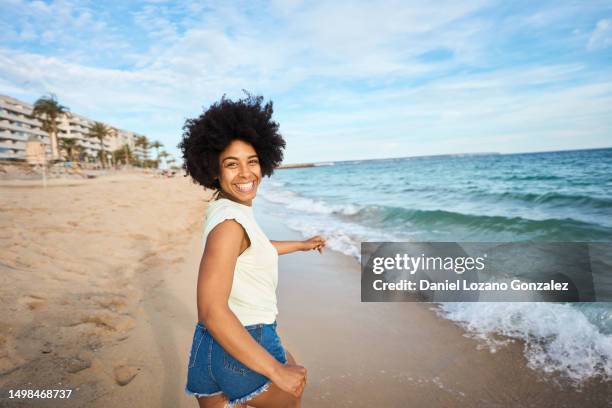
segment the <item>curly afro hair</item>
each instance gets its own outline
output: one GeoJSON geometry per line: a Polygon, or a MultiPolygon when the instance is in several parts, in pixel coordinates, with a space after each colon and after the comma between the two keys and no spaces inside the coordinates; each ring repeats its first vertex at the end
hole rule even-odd
{"type": "Polygon", "coordinates": [[[214,103],[197,118],[187,119],[183,128],[182,140],[177,147],[181,149],[184,162],[183,166],[188,176],[192,177],[194,183],[219,191],[221,187],[217,178],[219,174],[219,154],[233,141],[239,139],[251,144],[258,154],[262,176],[271,176],[275,167],[282,162],[284,149],[286,144],[278,130],[279,124],[272,120],[273,108],[272,100],[263,105],[263,96],[254,96],[244,90],[247,95],[244,99],[233,101],[223,96],[220,101],[214,103]]]}

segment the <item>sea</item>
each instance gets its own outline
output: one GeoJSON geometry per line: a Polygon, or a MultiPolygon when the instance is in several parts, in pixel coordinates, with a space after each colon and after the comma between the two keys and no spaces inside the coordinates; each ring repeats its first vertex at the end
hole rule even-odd
{"type": "MultiPolygon", "coordinates": [[[[612,242],[612,148],[601,149],[513,154],[478,154],[414,157],[320,163],[314,167],[277,170],[259,186],[257,205],[285,220],[287,225],[307,237],[319,234],[327,237],[327,247],[359,259],[361,242],[376,241],[514,242],[520,241],[563,242],[612,242]]],[[[454,321],[493,352],[517,338],[525,342],[524,354],[529,367],[549,373],[557,373],[579,386],[589,379],[612,380],[612,302],[570,303],[444,303],[435,305],[434,310],[442,317],[454,321]]]]}

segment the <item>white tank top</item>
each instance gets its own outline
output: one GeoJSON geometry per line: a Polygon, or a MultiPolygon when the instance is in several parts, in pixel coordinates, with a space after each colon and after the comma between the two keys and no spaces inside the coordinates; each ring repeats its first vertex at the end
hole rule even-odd
{"type": "Polygon", "coordinates": [[[248,235],[250,246],[238,257],[234,271],[232,287],[228,301],[228,306],[240,321],[243,326],[262,323],[269,324],[274,322],[278,313],[276,293],[278,278],[278,253],[255,220],[252,207],[240,204],[228,199],[221,198],[209,203],[206,212],[206,217],[203,230],[202,249],[204,249],[208,235],[213,228],[224,220],[233,219],[240,223],[248,235]]]}

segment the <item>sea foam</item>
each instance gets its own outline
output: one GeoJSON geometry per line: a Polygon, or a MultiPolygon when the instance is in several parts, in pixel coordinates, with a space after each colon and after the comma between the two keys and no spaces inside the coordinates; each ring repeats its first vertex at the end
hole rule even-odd
{"type": "Polygon", "coordinates": [[[303,211],[321,214],[338,214],[351,215],[357,213],[360,208],[356,206],[349,204],[332,205],[323,201],[301,196],[291,191],[276,189],[281,186],[277,185],[272,185],[272,188],[261,188],[260,193],[265,199],[271,202],[285,205],[287,208],[298,211],[303,211]]]}
{"type": "Polygon", "coordinates": [[[524,340],[524,353],[530,368],[550,373],[556,372],[578,384],[585,380],[598,377],[605,380],[612,379],[612,335],[604,334],[582,313],[570,304],[531,302],[529,303],[442,303],[437,310],[441,316],[456,322],[466,330],[473,337],[482,340],[493,353],[501,346],[505,345],[508,341],[500,340],[497,335],[524,340]]]}

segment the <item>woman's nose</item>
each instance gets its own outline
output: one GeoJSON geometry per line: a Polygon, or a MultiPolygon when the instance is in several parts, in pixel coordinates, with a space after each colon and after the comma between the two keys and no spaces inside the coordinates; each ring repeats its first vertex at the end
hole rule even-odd
{"type": "Polygon", "coordinates": [[[249,176],[251,172],[249,168],[248,163],[241,163],[239,169],[239,175],[247,177],[249,176]]]}

